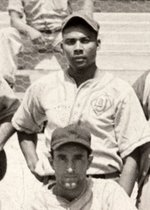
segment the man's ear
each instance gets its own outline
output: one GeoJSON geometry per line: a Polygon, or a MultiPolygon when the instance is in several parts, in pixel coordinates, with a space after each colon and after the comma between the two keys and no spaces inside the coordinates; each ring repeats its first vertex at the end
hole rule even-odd
{"type": "Polygon", "coordinates": [[[101,42],[101,40],[99,38],[97,41],[97,47],[100,48],[101,42]]]}
{"type": "Polygon", "coordinates": [[[48,159],[52,168],[54,169],[53,159],[51,155],[48,157],[48,159]]]}
{"type": "Polygon", "coordinates": [[[93,160],[93,155],[91,153],[88,158],[88,168],[89,168],[93,160]]]}
{"type": "Polygon", "coordinates": [[[62,41],[60,45],[62,52],[64,49],[63,50],[63,45],[62,41]]]}

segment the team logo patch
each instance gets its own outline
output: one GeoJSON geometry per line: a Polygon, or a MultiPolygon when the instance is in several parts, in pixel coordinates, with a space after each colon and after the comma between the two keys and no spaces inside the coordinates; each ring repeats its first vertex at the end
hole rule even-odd
{"type": "Polygon", "coordinates": [[[100,115],[102,113],[107,111],[112,106],[112,102],[109,96],[107,95],[102,95],[97,98],[93,99],[91,103],[92,109],[95,113],[96,115],[100,115]]]}

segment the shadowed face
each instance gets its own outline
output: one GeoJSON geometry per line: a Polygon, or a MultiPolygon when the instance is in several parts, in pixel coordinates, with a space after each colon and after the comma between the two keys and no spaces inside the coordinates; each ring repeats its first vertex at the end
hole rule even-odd
{"type": "Polygon", "coordinates": [[[70,143],[62,146],[55,150],[53,154],[53,158],[51,164],[53,168],[55,171],[56,181],[56,185],[63,191],[68,191],[72,190],[74,191],[78,190],[78,191],[82,190],[84,180],[85,182],[86,176],[86,172],[92,160],[92,157],[88,155],[88,152],[86,148],[77,144],[70,144],[70,143]]]}
{"type": "Polygon", "coordinates": [[[63,33],[63,39],[62,48],[72,69],[81,70],[85,69],[95,63],[96,54],[98,43],[97,37],[93,30],[88,30],[90,29],[83,25],[78,25],[76,26],[71,26],[65,29],[63,33]]]}

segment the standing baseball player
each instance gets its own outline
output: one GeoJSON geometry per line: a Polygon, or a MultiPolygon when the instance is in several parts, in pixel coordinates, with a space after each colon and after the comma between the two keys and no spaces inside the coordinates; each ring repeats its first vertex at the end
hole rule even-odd
{"type": "Polygon", "coordinates": [[[32,173],[43,176],[54,172],[49,170],[44,160],[39,158],[36,151],[36,138],[35,133],[42,131],[44,122],[47,121],[45,128],[45,137],[49,146],[51,139],[51,134],[55,128],[62,127],[79,121],[88,128],[92,135],[92,146],[94,158],[92,163],[87,173],[94,178],[116,179],[130,196],[137,176],[137,162],[139,161],[138,148],[150,140],[150,132],[139,102],[131,86],[124,81],[114,76],[99,69],[96,65],[96,53],[101,41],[98,38],[99,26],[96,21],[84,14],[74,13],[63,22],[62,29],[63,42],[62,43],[62,49],[68,61],[69,67],[66,71],[55,72],[34,83],[27,91],[23,101],[20,107],[12,119],[13,126],[17,129],[21,147],[28,165],[32,173]]]}
{"type": "Polygon", "coordinates": [[[45,185],[43,189],[36,194],[34,200],[30,205],[29,210],[48,210],[46,209],[55,210],[66,210],[64,209],[77,210],[81,209],[84,210],[90,210],[94,209],[99,210],[136,210],[135,206],[132,204],[130,199],[121,187],[117,183],[113,181],[100,179],[86,178],[86,173],[93,159],[91,147],[91,136],[88,130],[82,126],[77,124],[73,124],[63,128],[58,128],[54,131],[52,135],[51,146],[51,158],[50,162],[52,167],[55,171],[56,183],[45,185]]]}

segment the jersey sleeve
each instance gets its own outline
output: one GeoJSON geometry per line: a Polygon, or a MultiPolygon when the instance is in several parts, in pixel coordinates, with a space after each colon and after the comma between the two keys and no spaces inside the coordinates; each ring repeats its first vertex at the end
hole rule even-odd
{"type": "Polygon", "coordinates": [[[115,119],[115,132],[120,154],[122,158],[124,158],[134,151],[136,148],[150,141],[150,129],[143,112],[142,108],[138,99],[133,89],[130,87],[126,93],[125,95],[118,103],[115,119]]]}
{"type": "Polygon", "coordinates": [[[13,91],[9,86],[7,82],[2,78],[0,78],[0,122],[2,122],[6,120],[7,120],[8,117],[12,117],[18,108],[20,103],[18,98],[15,95],[13,91]]]}
{"type": "Polygon", "coordinates": [[[14,116],[12,120],[12,123],[16,130],[23,132],[30,133],[41,132],[41,131],[43,128],[43,124],[46,118],[45,112],[44,111],[42,107],[39,99],[40,97],[40,88],[37,88],[37,86],[31,85],[26,92],[23,100],[20,106],[14,116]]]}
{"type": "Polygon", "coordinates": [[[111,181],[107,183],[105,189],[103,193],[103,198],[104,206],[103,204],[105,210],[137,210],[137,209],[134,204],[133,201],[126,193],[120,185],[114,182],[111,183],[111,181]]]}
{"type": "Polygon", "coordinates": [[[8,11],[12,11],[13,10],[19,13],[21,14],[19,15],[23,16],[24,12],[24,9],[22,0],[9,0],[8,6],[7,10],[8,8],[8,11]]]}
{"type": "Polygon", "coordinates": [[[150,77],[147,75],[150,75],[150,71],[147,71],[143,74],[134,82],[133,87],[134,90],[140,102],[143,109],[144,113],[146,117],[146,119],[149,119],[150,113],[149,115],[150,106],[149,102],[150,98],[149,100],[150,92],[150,87],[149,90],[148,97],[146,99],[144,103],[143,102],[145,92],[145,88],[146,82],[148,82],[148,86],[150,82],[146,80],[150,77]]]}

